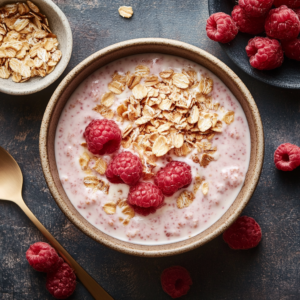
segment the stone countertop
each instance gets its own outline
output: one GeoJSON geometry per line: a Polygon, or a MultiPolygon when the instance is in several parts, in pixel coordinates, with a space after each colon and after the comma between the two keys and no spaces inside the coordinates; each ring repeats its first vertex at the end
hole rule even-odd
{"type": "MultiPolygon", "coordinates": [[[[71,0],[53,0],[66,15],[70,22],[74,39],[74,47],[71,60],[62,77],[46,89],[36,94],[21,97],[1,94],[0,120],[1,124],[0,145],[8,150],[19,163],[24,175],[24,198],[30,209],[67,250],[116,300],[172,299],[163,292],[160,283],[160,274],[164,268],[174,265],[182,265],[190,271],[193,281],[193,285],[187,296],[181,299],[231,299],[282,299],[300,299],[299,271],[300,245],[299,232],[300,228],[300,168],[292,172],[283,173],[276,170],[273,163],[273,153],[278,145],[285,142],[299,144],[300,90],[286,90],[272,87],[251,78],[234,65],[222,51],[218,44],[206,38],[205,25],[208,15],[207,0],[187,0],[183,1],[169,0],[71,0]],[[51,196],[42,173],[38,148],[40,124],[47,104],[56,87],[65,75],[80,62],[94,52],[112,44],[125,40],[144,37],[161,37],[183,41],[199,47],[216,56],[236,72],[252,93],[261,114],[265,133],[265,158],[263,170],[258,186],[244,213],[255,218],[261,226],[263,233],[263,239],[258,247],[247,251],[232,251],[220,236],[202,247],[184,254],[166,258],[145,258],[130,256],[111,250],[89,238],[76,228],[62,213],[51,196]],[[135,11],[132,19],[124,19],[119,16],[118,9],[122,5],[131,5],[135,11]]],[[[11,203],[0,201],[0,299],[10,300],[29,299],[53,299],[45,287],[45,274],[34,271],[27,263],[25,253],[30,244],[44,240],[42,235],[17,206],[11,203]]],[[[76,291],[69,299],[93,299],[79,281],[76,291]]]]}

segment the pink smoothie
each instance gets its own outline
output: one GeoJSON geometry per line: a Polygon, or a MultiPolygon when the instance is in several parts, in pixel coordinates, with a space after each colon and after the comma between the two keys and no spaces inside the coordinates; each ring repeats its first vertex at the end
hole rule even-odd
{"type": "MultiPolygon", "coordinates": [[[[171,243],[187,239],[200,233],[216,222],[228,209],[234,201],[242,187],[249,164],[250,154],[250,136],[246,117],[238,101],[220,79],[203,67],[185,59],[161,54],[143,54],[118,60],[98,70],[81,83],[69,99],[61,115],[57,128],[55,140],[55,152],[59,175],[66,193],[73,204],[82,216],[97,228],[107,234],[121,240],[138,244],[155,245],[171,243]],[[118,206],[115,214],[109,215],[104,212],[103,207],[107,202],[116,202],[120,199],[126,199],[130,188],[124,184],[110,184],[109,193],[88,188],[83,184],[83,180],[86,175],[82,170],[79,161],[80,156],[87,151],[81,144],[85,142],[83,135],[86,126],[94,119],[103,119],[101,115],[92,109],[99,103],[99,96],[108,91],[108,85],[114,72],[125,73],[130,70],[133,74],[137,65],[149,66],[151,74],[157,75],[162,71],[170,68],[179,73],[185,68],[190,67],[197,71],[199,79],[204,75],[214,79],[214,88],[212,94],[213,101],[217,101],[227,111],[234,111],[235,117],[234,122],[229,125],[223,124],[223,132],[214,136],[210,141],[213,146],[217,146],[217,152],[213,154],[215,159],[205,169],[191,159],[193,154],[198,153],[196,149],[185,157],[177,157],[171,154],[158,159],[154,172],[166,164],[168,159],[184,161],[191,166],[194,180],[197,175],[204,176],[209,185],[209,193],[204,196],[200,188],[196,193],[195,199],[189,207],[179,209],[176,204],[176,200],[182,191],[180,190],[170,197],[165,197],[165,205],[152,214],[144,216],[136,214],[126,226],[118,219],[123,216],[120,208],[118,206]]],[[[121,95],[116,95],[116,99],[111,109],[115,110],[132,93],[127,87],[121,95]]],[[[117,122],[122,131],[127,126],[127,122],[117,122]]],[[[104,175],[94,173],[103,181],[108,182],[104,175]]],[[[102,157],[109,163],[111,156],[106,155],[102,157]]],[[[193,191],[193,182],[186,190],[193,191]]]]}

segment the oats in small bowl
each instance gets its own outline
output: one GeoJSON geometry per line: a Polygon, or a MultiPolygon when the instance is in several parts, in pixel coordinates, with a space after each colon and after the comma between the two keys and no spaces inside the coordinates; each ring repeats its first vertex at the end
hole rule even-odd
{"type": "Polygon", "coordinates": [[[19,95],[30,94],[41,90],[53,83],[62,73],[68,64],[72,50],[72,33],[68,22],[65,16],[57,6],[52,1],[46,0],[41,0],[37,3],[30,1],[0,1],[0,91],[5,93],[19,95]]]}

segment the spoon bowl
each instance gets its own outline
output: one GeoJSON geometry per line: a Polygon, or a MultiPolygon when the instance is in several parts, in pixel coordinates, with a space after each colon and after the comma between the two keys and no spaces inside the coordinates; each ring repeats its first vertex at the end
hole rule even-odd
{"type": "Polygon", "coordinates": [[[90,276],[71,256],[58,242],[39,221],[29,209],[25,203],[22,197],[23,176],[20,167],[11,155],[4,149],[0,146],[0,200],[4,200],[11,201],[17,204],[36,226],[42,233],[49,242],[73,269],[79,279],[95,299],[108,300],[113,300],[113,298],[90,276]]]}
{"type": "Polygon", "coordinates": [[[16,202],[22,200],[21,192],[23,183],[23,178],[22,173],[19,166],[13,158],[7,151],[0,147],[0,199],[5,200],[16,202]]]}

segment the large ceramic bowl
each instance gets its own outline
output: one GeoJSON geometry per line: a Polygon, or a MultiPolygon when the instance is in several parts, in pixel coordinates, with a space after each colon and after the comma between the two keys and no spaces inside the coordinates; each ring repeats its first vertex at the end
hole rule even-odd
{"type": "Polygon", "coordinates": [[[116,44],[99,51],[87,58],[70,72],[56,89],[47,107],[43,118],[40,135],[40,152],[43,171],[50,190],[58,205],[72,223],[93,239],[113,249],[129,254],[143,256],[162,256],[178,254],[198,247],[206,243],[222,233],[240,214],[247,204],[254,191],[259,179],[263,163],[264,149],[263,128],[257,107],[249,91],[235,73],[219,60],[205,51],[191,45],[173,40],[153,38],[126,41],[116,44]],[[225,214],[213,225],[201,233],[186,240],[164,245],[146,246],[118,240],[104,233],[89,223],[76,209],[68,198],[62,186],[58,172],[55,158],[54,143],[56,128],[62,111],[71,94],[85,78],[101,67],[115,60],[131,55],[150,52],[167,54],[182,57],[195,62],[205,67],[217,75],[228,87],[238,100],[243,108],[249,124],[251,139],[251,151],[250,164],[243,187],[234,202],[225,214]]]}
{"type": "MultiPolygon", "coordinates": [[[[16,83],[12,81],[11,77],[8,79],[0,79],[0,92],[13,95],[25,95],[34,93],[42,90],[47,87],[60,77],[67,66],[71,57],[73,44],[72,33],[69,23],[65,15],[55,3],[50,0],[32,0],[32,2],[38,6],[41,12],[47,16],[50,28],[55,35],[56,33],[59,44],[58,48],[62,53],[62,57],[61,59],[53,71],[45,77],[35,77],[24,83],[16,83]]],[[[0,8],[8,4],[20,2],[25,2],[18,0],[0,0],[0,8]]]]}

